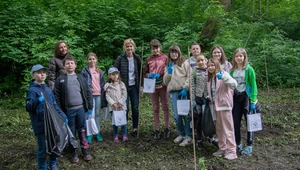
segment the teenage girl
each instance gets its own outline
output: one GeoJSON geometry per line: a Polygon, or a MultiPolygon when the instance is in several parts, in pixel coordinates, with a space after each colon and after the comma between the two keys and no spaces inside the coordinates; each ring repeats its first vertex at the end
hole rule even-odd
{"type": "MultiPolygon", "coordinates": [[[[93,96],[94,110],[95,115],[91,115],[96,118],[95,119],[96,124],[99,131],[99,133],[96,135],[97,141],[103,141],[103,137],[100,133],[100,125],[101,120],[100,118],[101,98],[101,92],[102,94],[105,81],[104,83],[104,76],[103,78],[104,72],[95,64],[97,64],[98,58],[95,53],[90,52],[87,56],[87,58],[88,66],[82,69],[82,74],[86,79],[88,82],[89,87],[91,90],[93,96]]],[[[92,136],[87,136],[87,139],[90,144],[92,141],[92,136]]]]}
{"type": "Polygon", "coordinates": [[[209,98],[212,102],[214,106],[214,110],[216,115],[216,133],[219,140],[218,144],[219,150],[212,155],[218,157],[223,157],[228,160],[237,159],[236,149],[236,145],[234,135],[234,128],[232,115],[233,99],[233,89],[236,88],[237,84],[236,80],[231,77],[227,72],[220,69],[220,64],[218,60],[211,58],[208,62],[208,81],[207,86],[208,90],[209,98]]]}
{"type": "Polygon", "coordinates": [[[254,137],[254,132],[247,132],[247,145],[243,150],[243,146],[241,143],[241,132],[240,132],[242,116],[244,115],[246,121],[246,115],[249,114],[249,108],[252,112],[256,109],[257,99],[257,88],[255,72],[248,62],[248,57],[245,49],[239,48],[235,50],[233,57],[233,67],[231,71],[230,70],[230,75],[236,80],[238,84],[236,89],[234,92],[234,105],[232,113],[233,113],[234,124],[235,134],[235,138],[237,146],[237,150],[241,151],[241,153],[247,155],[252,153],[252,145],[254,137]]]}
{"type": "Polygon", "coordinates": [[[232,65],[227,59],[224,51],[222,47],[220,46],[215,46],[211,51],[211,58],[217,59],[221,65],[221,69],[229,73],[230,69],[231,71],[232,65]]]}

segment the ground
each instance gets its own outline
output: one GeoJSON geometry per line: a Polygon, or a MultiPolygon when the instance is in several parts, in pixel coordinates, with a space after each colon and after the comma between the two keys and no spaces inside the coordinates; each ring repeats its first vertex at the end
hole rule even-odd
{"type": "MultiPolygon", "coordinates": [[[[111,123],[102,121],[101,132],[105,140],[99,143],[94,140],[91,145],[92,161],[86,163],[81,156],[79,164],[71,164],[69,160],[70,155],[65,152],[59,160],[58,165],[60,169],[70,169],[74,170],[79,169],[139,169],[195,169],[195,160],[197,170],[202,168],[219,170],[226,169],[300,169],[300,147],[299,143],[300,135],[300,89],[295,88],[293,89],[279,89],[267,91],[268,90],[261,90],[258,98],[262,105],[263,130],[255,133],[255,139],[253,147],[253,154],[246,156],[239,155],[238,159],[231,161],[226,160],[222,158],[215,158],[211,154],[218,149],[210,143],[205,144],[206,149],[203,151],[196,150],[196,159],[195,159],[192,145],[183,148],[172,142],[177,134],[172,116],[172,133],[170,139],[153,140],[152,105],[148,95],[144,95],[141,99],[141,108],[139,138],[134,139],[129,135],[129,141],[125,143],[113,143],[111,123]]],[[[0,108],[1,112],[0,127],[0,169],[23,170],[27,170],[36,169],[35,152],[36,154],[36,142],[31,127],[29,116],[25,111],[24,106],[24,98],[17,95],[13,96],[7,96],[0,99],[0,108]]],[[[245,141],[245,124],[243,127],[243,141],[245,141]]],[[[131,130],[131,120],[129,120],[129,130],[131,130]]]]}

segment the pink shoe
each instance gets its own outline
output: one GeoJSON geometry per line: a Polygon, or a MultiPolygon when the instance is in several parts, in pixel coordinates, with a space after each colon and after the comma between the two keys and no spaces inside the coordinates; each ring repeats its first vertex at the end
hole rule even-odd
{"type": "Polygon", "coordinates": [[[123,142],[127,141],[128,139],[129,138],[125,135],[124,137],[123,135],[123,142]]]}
{"type": "Polygon", "coordinates": [[[115,143],[119,142],[119,140],[118,136],[115,136],[114,138],[114,142],[117,142],[115,143]]]}

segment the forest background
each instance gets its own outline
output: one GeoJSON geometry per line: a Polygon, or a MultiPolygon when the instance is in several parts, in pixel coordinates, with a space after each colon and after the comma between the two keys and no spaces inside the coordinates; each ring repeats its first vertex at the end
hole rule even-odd
{"type": "MultiPolygon", "coordinates": [[[[30,70],[33,65],[39,63],[47,66],[54,52],[54,46],[57,40],[64,39],[69,46],[69,51],[78,60],[77,73],[86,65],[86,55],[90,52],[95,52],[99,58],[98,66],[105,71],[112,65],[117,56],[123,53],[123,39],[132,38],[137,45],[136,52],[142,56],[144,61],[150,55],[149,42],[156,37],[163,43],[163,51],[165,55],[170,45],[175,44],[179,45],[185,57],[188,58],[188,49],[193,42],[198,42],[201,46],[203,53],[208,57],[211,48],[215,45],[220,45],[224,48],[227,58],[231,61],[234,50],[239,47],[246,48],[250,61],[256,72],[259,91],[259,100],[262,104],[263,131],[256,133],[253,155],[246,157],[239,156],[236,161],[228,161],[210,156],[217,149],[210,144],[206,144],[207,150],[196,152],[198,168],[217,169],[300,169],[300,147],[299,143],[300,135],[300,105],[300,55],[300,0],[295,0],[117,0],[1,0],[0,5],[0,139],[0,169],[36,169],[35,157],[36,143],[31,127],[28,113],[24,109],[24,94],[31,79],[30,70]]],[[[193,152],[193,147],[179,147],[171,141],[176,135],[176,127],[172,118],[172,132],[170,140],[153,141],[152,105],[148,95],[144,95],[141,99],[140,139],[131,139],[126,144],[114,145],[111,139],[112,134],[110,122],[103,122],[102,130],[104,139],[103,143],[92,143],[91,148],[94,159],[91,163],[81,162],[77,165],[71,165],[68,159],[61,158],[58,165],[62,169],[194,169],[193,152]]]]}

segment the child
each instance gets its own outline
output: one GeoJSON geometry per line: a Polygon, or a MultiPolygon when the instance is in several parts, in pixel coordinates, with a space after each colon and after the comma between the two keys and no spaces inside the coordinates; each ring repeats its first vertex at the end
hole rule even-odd
{"type": "Polygon", "coordinates": [[[196,66],[191,73],[192,78],[190,81],[192,92],[192,105],[195,111],[194,110],[195,124],[195,128],[197,132],[197,146],[199,150],[203,150],[202,131],[202,123],[201,125],[202,117],[202,105],[205,105],[206,100],[205,102],[207,95],[208,97],[207,88],[207,60],[204,55],[200,54],[199,54],[195,56],[197,68],[196,66]]]}
{"type": "Polygon", "coordinates": [[[234,128],[232,115],[231,111],[233,106],[233,89],[237,87],[237,83],[227,72],[220,69],[220,65],[218,60],[211,58],[208,62],[208,80],[207,87],[208,89],[209,99],[213,102],[216,116],[216,133],[219,140],[218,144],[219,148],[218,152],[213,153],[213,156],[220,157],[224,157],[225,159],[232,160],[237,158],[236,149],[236,145],[234,135],[234,128]]]}
{"type": "Polygon", "coordinates": [[[231,71],[230,70],[230,75],[236,80],[238,84],[236,89],[234,92],[234,105],[232,113],[233,114],[235,134],[235,138],[237,146],[237,150],[240,150],[242,154],[246,154],[247,155],[252,153],[252,145],[254,137],[254,132],[247,132],[247,146],[242,151],[241,136],[241,131],[240,133],[242,115],[244,115],[246,121],[246,115],[249,114],[249,107],[251,111],[256,110],[257,96],[257,88],[255,72],[248,62],[248,57],[245,49],[239,48],[235,50],[233,57],[233,67],[231,71]],[[250,102],[250,107],[248,106],[250,102]]]}
{"type": "MultiPolygon", "coordinates": [[[[108,103],[109,111],[111,112],[114,110],[122,110],[126,111],[127,109],[126,101],[127,97],[127,92],[125,84],[120,80],[120,77],[118,69],[116,67],[112,67],[108,70],[108,74],[109,82],[105,84],[106,95],[106,99],[108,103]]],[[[115,142],[119,142],[118,131],[118,127],[115,125],[113,125],[114,137],[113,141],[115,142]]],[[[127,141],[128,140],[127,133],[127,125],[123,125],[122,127],[123,133],[123,142],[127,141]]]]}
{"type": "Polygon", "coordinates": [[[173,44],[169,49],[167,62],[163,79],[164,84],[167,85],[167,90],[170,94],[172,109],[174,113],[174,118],[176,122],[176,126],[179,133],[179,136],[175,138],[174,143],[180,143],[179,146],[186,146],[192,143],[192,133],[191,129],[190,124],[186,116],[179,116],[177,110],[177,100],[189,98],[188,97],[189,82],[190,76],[191,68],[189,64],[185,60],[181,52],[179,47],[173,44]]]}
{"type": "MultiPolygon", "coordinates": [[[[46,155],[47,157],[46,148],[45,136],[44,111],[44,95],[48,100],[48,102],[54,106],[54,107],[63,118],[66,119],[66,124],[69,122],[65,114],[61,110],[56,103],[54,96],[51,89],[44,82],[46,78],[46,70],[48,69],[39,64],[32,66],[31,72],[33,80],[31,81],[27,92],[26,99],[26,111],[30,113],[31,122],[34,133],[37,139],[38,148],[37,153],[37,157],[38,169],[42,169],[44,170],[48,169],[47,166],[46,155]]],[[[56,165],[58,158],[51,156],[48,161],[48,165],[51,170],[55,170],[59,168],[56,165]]]]}
{"type": "Polygon", "coordinates": [[[168,58],[167,56],[161,53],[161,45],[159,41],[155,39],[153,39],[150,43],[150,47],[153,55],[146,59],[145,72],[146,77],[153,79],[156,79],[156,85],[155,92],[151,94],[150,95],[153,108],[154,122],[154,139],[157,139],[156,140],[161,138],[160,133],[159,108],[159,98],[160,98],[164,115],[164,124],[165,128],[163,136],[165,138],[169,138],[170,136],[170,127],[168,103],[168,97],[167,88],[163,83],[163,78],[165,70],[165,64],[168,58]]]}
{"type": "Polygon", "coordinates": [[[220,46],[215,46],[211,51],[211,58],[217,59],[221,65],[221,69],[229,73],[230,69],[231,71],[232,66],[230,62],[229,63],[226,57],[225,53],[222,47],[220,46]]]}
{"type": "MultiPolygon", "coordinates": [[[[57,103],[63,111],[67,114],[69,121],[69,126],[74,136],[76,136],[76,129],[80,140],[80,144],[83,157],[87,161],[91,161],[92,157],[88,149],[89,147],[88,143],[85,136],[85,125],[86,121],[85,114],[88,110],[88,114],[92,115],[93,104],[93,100],[92,96],[91,91],[88,86],[86,79],[80,74],[75,73],[76,66],[76,62],[73,56],[68,55],[63,61],[63,64],[66,70],[66,74],[62,74],[56,79],[54,92],[57,103]]],[[[78,154],[76,149],[74,149],[71,160],[72,163],[76,163],[79,162],[78,154]]]]}
{"type": "MultiPolygon", "coordinates": [[[[98,62],[98,56],[97,58],[96,54],[91,52],[87,56],[88,63],[88,67],[83,68],[81,73],[87,80],[89,87],[92,92],[93,98],[93,102],[95,114],[95,115],[92,116],[95,117],[95,121],[99,132],[96,136],[98,142],[103,141],[103,138],[101,134],[100,133],[100,125],[101,121],[100,117],[101,99],[101,95],[104,90],[103,91],[104,83],[104,76],[103,78],[104,72],[96,66],[97,60],[98,62]]],[[[88,143],[91,143],[92,140],[92,136],[87,136],[88,143]]]]}
{"type": "Polygon", "coordinates": [[[192,44],[191,50],[192,54],[192,55],[188,60],[188,61],[190,65],[193,69],[196,67],[197,67],[196,60],[196,56],[197,56],[201,53],[201,49],[199,44],[195,42],[192,44]]]}

